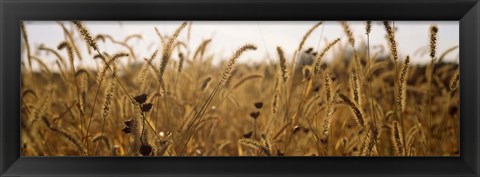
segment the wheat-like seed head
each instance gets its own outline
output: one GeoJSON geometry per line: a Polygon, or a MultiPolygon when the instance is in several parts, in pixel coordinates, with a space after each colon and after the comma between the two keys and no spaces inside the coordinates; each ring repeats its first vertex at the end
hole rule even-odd
{"type": "Polygon", "coordinates": [[[129,40],[137,38],[138,39],[143,39],[143,38],[142,34],[131,34],[127,36],[126,36],[123,42],[123,43],[127,44],[125,43],[128,43],[129,40]]]}
{"type": "Polygon", "coordinates": [[[196,60],[198,55],[200,55],[200,57],[202,57],[208,45],[212,40],[213,39],[206,39],[202,41],[202,42],[195,51],[193,56],[193,60],[196,60]]]}
{"type": "Polygon", "coordinates": [[[154,27],[154,29],[157,35],[160,39],[160,43],[163,44],[164,44],[164,39],[165,41],[164,37],[160,32],[157,27],[154,27]]]}
{"type": "Polygon", "coordinates": [[[108,64],[115,62],[118,58],[124,57],[128,57],[129,55],[128,53],[120,52],[119,53],[115,53],[111,59],[108,64]]]}
{"type": "Polygon", "coordinates": [[[309,29],[303,37],[302,40],[299,45],[297,49],[298,52],[301,51],[306,41],[313,31],[320,26],[323,22],[318,22],[318,23],[313,26],[313,27],[309,29]]]}
{"type": "Polygon", "coordinates": [[[436,25],[432,25],[430,28],[430,55],[431,59],[434,59],[436,55],[436,45],[437,39],[438,27],[436,25]]]}
{"type": "Polygon", "coordinates": [[[276,114],[278,110],[277,111],[278,106],[279,96],[279,91],[276,91],[279,89],[275,89],[277,90],[275,91],[272,103],[272,113],[275,114],[276,114]]]}
{"type": "Polygon", "coordinates": [[[368,131],[367,134],[368,134],[368,138],[365,140],[368,142],[367,147],[365,150],[367,151],[365,152],[364,152],[366,156],[371,156],[373,151],[374,146],[375,148],[376,138],[378,138],[372,135],[372,131],[368,131]]]}
{"type": "Polygon", "coordinates": [[[315,56],[314,63],[314,75],[317,76],[320,72],[320,68],[322,61],[323,58],[326,53],[329,50],[336,44],[340,41],[340,38],[337,38],[337,39],[329,43],[320,53],[315,56]]]}
{"type": "MultiPolygon", "coordinates": [[[[122,57],[130,56],[127,53],[120,52],[115,54],[113,55],[115,56],[111,57],[106,53],[105,53],[102,55],[96,55],[95,58],[99,58],[103,60],[105,64],[101,70],[100,68],[100,72],[97,73],[97,83],[101,83],[103,80],[107,71],[109,71],[108,67],[118,59],[122,57]]],[[[115,70],[114,66],[112,69],[113,70],[115,70]]]]}
{"type": "Polygon", "coordinates": [[[283,49],[281,47],[277,47],[277,52],[279,57],[280,63],[280,67],[283,80],[283,81],[285,84],[288,78],[288,74],[286,60],[283,49]]]}
{"type": "Polygon", "coordinates": [[[57,47],[58,50],[66,49],[70,63],[72,67],[73,70],[75,68],[74,61],[73,51],[71,45],[66,41],[64,41],[60,43],[57,47]]]}
{"type": "Polygon", "coordinates": [[[239,143],[256,149],[260,150],[266,154],[268,156],[272,155],[271,154],[270,150],[269,148],[265,146],[261,143],[255,140],[249,139],[241,139],[240,138],[239,143]]]}
{"type": "MultiPolygon", "coordinates": [[[[155,74],[156,73],[160,73],[159,69],[154,66],[151,60],[147,59],[144,59],[144,61],[148,64],[149,68],[153,70],[155,74]]],[[[158,80],[159,80],[161,79],[157,76],[159,75],[156,75],[158,80]]]]}
{"type": "Polygon", "coordinates": [[[325,116],[323,126],[323,134],[326,138],[327,137],[330,130],[332,118],[333,114],[335,110],[333,101],[329,102],[327,102],[325,116]]]}
{"type": "Polygon", "coordinates": [[[176,40],[184,28],[186,27],[187,23],[188,22],[183,22],[176,30],[171,37],[170,37],[168,41],[164,46],[162,52],[162,61],[161,61],[159,77],[162,78],[168,63],[172,53],[173,46],[176,40]]]}
{"type": "Polygon", "coordinates": [[[366,35],[369,35],[371,31],[371,21],[366,21],[366,25],[365,32],[366,30],[366,35]]]}
{"type": "Polygon", "coordinates": [[[352,111],[355,116],[354,116],[356,121],[361,127],[365,127],[365,122],[362,110],[349,98],[345,95],[341,94],[338,94],[340,97],[344,102],[346,104],[350,107],[352,111]]]}
{"type": "Polygon", "coordinates": [[[262,143],[263,143],[265,148],[266,148],[268,152],[267,155],[271,155],[270,154],[271,149],[270,151],[271,145],[270,140],[268,138],[266,134],[261,134],[262,143]]]}
{"type": "Polygon", "coordinates": [[[49,48],[43,45],[40,45],[38,48],[38,50],[43,51],[41,50],[52,53],[58,58],[58,62],[59,60],[63,66],[67,66],[66,65],[64,58],[55,50],[51,48],[49,48]]]}
{"type": "Polygon", "coordinates": [[[450,82],[449,87],[451,92],[455,91],[457,89],[458,85],[458,83],[460,75],[460,71],[457,69],[450,80],[450,82]]]}
{"type": "Polygon", "coordinates": [[[398,86],[398,90],[397,103],[400,110],[402,113],[405,109],[406,103],[407,79],[408,74],[409,66],[410,59],[408,55],[404,62],[404,64],[401,71],[400,77],[398,80],[399,84],[398,86]]]}
{"type": "Polygon", "coordinates": [[[357,106],[362,107],[361,104],[361,89],[358,76],[357,76],[356,72],[352,72],[350,79],[351,88],[351,97],[352,97],[354,102],[357,106]]]}
{"type": "Polygon", "coordinates": [[[79,152],[83,155],[86,155],[86,150],[78,139],[76,139],[76,138],[65,131],[62,130],[55,127],[49,127],[50,130],[55,133],[63,137],[75,146],[79,152]]]}
{"type": "MultiPolygon", "coordinates": [[[[65,38],[71,45],[74,51],[74,52],[77,56],[79,60],[82,60],[82,57],[76,44],[75,45],[75,40],[73,36],[73,31],[68,30],[66,26],[61,22],[58,22],[58,23],[61,27],[62,28],[66,38],[65,38]]],[[[91,50],[87,42],[86,45],[88,49],[88,53],[90,54],[91,50]]]]}
{"type": "Polygon", "coordinates": [[[106,39],[105,35],[101,34],[97,34],[94,38],[94,41],[100,41],[105,42],[106,40],[106,39]]]}
{"type": "MultiPolygon", "coordinates": [[[[29,65],[29,67],[33,67],[32,66],[30,49],[29,40],[28,33],[27,33],[25,25],[23,21],[21,21],[21,29],[27,51],[27,57],[29,65]]],[[[33,68],[29,68],[31,69],[33,68]]]]}
{"type": "Polygon", "coordinates": [[[371,128],[372,127],[366,126],[367,128],[364,137],[362,141],[362,146],[360,150],[360,155],[363,156],[371,156],[372,151],[374,146],[374,137],[372,137],[372,133],[371,128]]]}
{"type": "Polygon", "coordinates": [[[274,88],[273,87],[274,93],[272,103],[272,110],[271,110],[274,115],[276,114],[278,110],[277,109],[278,107],[279,95],[281,91],[280,88],[280,79],[279,77],[275,77],[274,88]]]}
{"type": "Polygon", "coordinates": [[[403,141],[402,133],[401,130],[400,125],[395,119],[392,124],[392,140],[394,143],[394,145],[393,146],[396,153],[401,156],[404,155],[404,147],[402,143],[403,141]]]}
{"type": "Polygon", "coordinates": [[[103,80],[108,70],[106,66],[104,66],[101,70],[101,71],[97,73],[96,81],[98,84],[102,83],[103,80]]]}
{"type": "Polygon", "coordinates": [[[388,41],[391,52],[391,54],[393,58],[395,66],[396,66],[396,61],[397,63],[398,57],[397,46],[395,38],[395,32],[390,25],[388,21],[384,21],[384,25],[387,33],[388,41]]]}
{"type": "Polygon", "coordinates": [[[349,44],[353,47],[351,48],[355,48],[355,39],[352,31],[349,25],[346,21],[342,21],[341,23],[342,29],[343,27],[344,32],[348,38],[349,40],[349,44]]]}
{"type": "Polygon", "coordinates": [[[327,72],[325,72],[324,77],[325,85],[324,83],[325,87],[325,93],[327,102],[331,102],[332,100],[332,88],[331,83],[332,85],[332,80],[330,76],[330,74],[327,70],[327,72]]]}
{"type": "MultiPolygon", "coordinates": [[[[149,68],[148,63],[146,63],[143,67],[143,68],[138,79],[138,85],[141,87],[139,88],[143,88],[146,80],[148,68],[149,68]]],[[[158,51],[159,50],[155,50],[153,54],[151,55],[150,59],[145,58],[145,60],[150,61],[154,59],[155,58],[158,51]]]]}
{"type": "Polygon", "coordinates": [[[264,76],[260,74],[251,74],[249,75],[248,75],[244,77],[238,81],[234,84],[231,90],[233,91],[240,87],[242,85],[247,81],[253,79],[260,79],[264,78],[264,76]]]}
{"type": "Polygon", "coordinates": [[[245,52],[249,50],[255,50],[258,48],[254,45],[250,44],[247,44],[238,49],[230,59],[225,69],[219,82],[221,85],[225,84],[226,82],[230,77],[233,70],[233,67],[236,62],[237,59],[245,52]]]}
{"type": "Polygon", "coordinates": [[[459,48],[459,46],[457,45],[452,47],[451,47],[445,50],[444,51],[438,58],[438,63],[442,63],[445,57],[450,53],[459,48]]]}
{"type": "Polygon", "coordinates": [[[94,50],[98,51],[98,46],[96,42],[91,36],[90,32],[88,30],[84,25],[82,22],[78,21],[72,21],[76,27],[79,32],[80,32],[84,39],[94,50]]]}
{"type": "Polygon", "coordinates": [[[88,85],[89,73],[84,69],[80,69],[76,72],[75,77],[81,76],[80,87],[81,88],[80,95],[81,93],[79,102],[80,110],[82,114],[85,114],[86,110],[86,95],[88,91],[88,85]]]}
{"type": "Polygon", "coordinates": [[[116,85],[113,79],[110,82],[110,84],[106,92],[106,95],[104,100],[103,111],[102,117],[103,119],[107,119],[109,115],[111,107],[112,99],[113,99],[116,87],[116,85]]]}

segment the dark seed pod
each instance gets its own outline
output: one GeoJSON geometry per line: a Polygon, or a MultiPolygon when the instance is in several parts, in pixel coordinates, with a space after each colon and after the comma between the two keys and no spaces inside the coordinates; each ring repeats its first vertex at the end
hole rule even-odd
{"type": "Polygon", "coordinates": [[[142,112],[149,112],[151,109],[153,105],[152,103],[146,103],[142,105],[141,108],[142,112]]]}
{"type": "Polygon", "coordinates": [[[438,27],[437,26],[433,26],[432,25],[431,30],[436,33],[437,31],[438,33],[438,27]]]}
{"type": "Polygon", "coordinates": [[[263,107],[263,103],[261,102],[258,102],[254,103],[254,105],[257,109],[261,109],[263,107]]]}
{"type": "Polygon", "coordinates": [[[243,134],[243,137],[246,138],[251,138],[253,134],[253,131],[251,131],[245,134],[243,134]]]}
{"type": "Polygon", "coordinates": [[[303,75],[304,78],[302,78],[306,81],[309,81],[311,79],[311,75],[312,75],[311,71],[309,67],[304,67],[302,71],[303,75]]]}
{"type": "Polygon", "coordinates": [[[133,122],[133,118],[131,118],[125,121],[124,122],[125,125],[129,127],[131,126],[133,122]]]}
{"type": "Polygon", "coordinates": [[[334,76],[332,76],[331,79],[332,81],[336,81],[337,78],[334,76]]]}
{"type": "Polygon", "coordinates": [[[299,126],[294,126],[292,130],[292,133],[295,134],[301,129],[299,126]]]}
{"type": "Polygon", "coordinates": [[[450,110],[450,115],[452,115],[452,116],[457,114],[458,112],[458,107],[451,107],[450,110]]]}
{"type": "Polygon", "coordinates": [[[311,47],[309,48],[304,52],[310,54],[313,50],[313,48],[311,47]]]}
{"type": "Polygon", "coordinates": [[[279,150],[277,150],[277,155],[280,156],[284,156],[284,153],[279,150]]]}
{"type": "Polygon", "coordinates": [[[123,132],[127,134],[131,133],[131,128],[127,126],[123,128],[122,131],[123,132]]]}
{"type": "Polygon", "coordinates": [[[148,156],[150,155],[152,151],[152,147],[150,145],[146,144],[147,145],[141,145],[140,149],[140,153],[144,156],[148,156]]]}
{"type": "Polygon", "coordinates": [[[305,128],[302,129],[304,133],[308,133],[310,130],[311,129],[305,128]]]}
{"type": "Polygon", "coordinates": [[[141,104],[145,103],[145,102],[147,99],[147,95],[144,93],[141,94],[134,97],[134,98],[137,103],[141,104]]]}
{"type": "Polygon", "coordinates": [[[250,113],[250,115],[253,119],[257,119],[259,117],[260,113],[261,112],[254,112],[250,113]]]}
{"type": "Polygon", "coordinates": [[[322,144],[325,144],[329,141],[326,139],[322,139],[320,140],[322,144]]]}

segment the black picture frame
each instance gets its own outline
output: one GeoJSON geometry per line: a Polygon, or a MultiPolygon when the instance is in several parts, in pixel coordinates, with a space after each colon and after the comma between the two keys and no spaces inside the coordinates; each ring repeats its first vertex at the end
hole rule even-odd
{"type": "Polygon", "coordinates": [[[480,5],[479,0],[259,0],[104,0],[0,0],[0,129],[0,176],[480,176],[479,148],[479,114],[480,38],[480,5]],[[449,20],[460,21],[460,57],[461,63],[460,96],[461,134],[460,157],[20,157],[20,135],[19,131],[20,113],[20,24],[21,20],[415,20],[449,20]]]}

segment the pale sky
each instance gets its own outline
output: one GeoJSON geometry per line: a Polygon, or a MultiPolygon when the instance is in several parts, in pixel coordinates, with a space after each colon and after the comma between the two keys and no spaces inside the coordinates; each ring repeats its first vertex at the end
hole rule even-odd
{"type": "MultiPolygon", "coordinates": [[[[276,47],[281,46],[285,51],[287,56],[291,56],[306,32],[317,22],[311,21],[193,21],[190,45],[194,51],[203,39],[212,38],[207,54],[215,54],[215,61],[226,59],[239,47],[247,43],[257,44],[258,50],[242,56],[239,62],[261,62],[267,59],[267,54],[273,60],[277,61],[276,47]]],[[[427,54],[422,54],[416,51],[421,48],[428,50],[429,40],[429,28],[433,23],[439,27],[437,46],[438,54],[451,47],[459,45],[459,21],[395,21],[395,27],[397,27],[396,38],[400,55],[403,56],[410,55],[413,63],[421,63],[429,60],[427,54]]],[[[133,40],[129,42],[134,48],[137,54],[137,58],[143,58],[148,56],[159,46],[159,39],[154,31],[154,27],[158,28],[163,35],[170,34],[182,23],[178,21],[140,22],[97,22],[83,22],[94,36],[101,33],[108,34],[121,41],[129,34],[139,34],[143,35],[143,41],[133,40]]],[[[41,44],[54,48],[65,38],[60,26],[55,21],[31,21],[26,23],[26,28],[32,49],[41,44]]],[[[327,21],[314,31],[306,42],[304,48],[313,47],[322,49],[326,43],[340,37],[343,43],[348,42],[339,22],[335,21],[327,21]]],[[[385,37],[385,30],[382,22],[373,22],[370,37],[370,46],[380,45],[388,46],[385,37]]],[[[356,39],[356,45],[359,46],[361,42],[366,40],[365,29],[365,21],[349,22],[356,39]]],[[[100,44],[100,49],[108,52],[127,51],[120,47],[113,48],[109,45],[100,44]]],[[[56,58],[52,56],[43,56],[46,64],[54,64],[56,58]]],[[[446,57],[451,60],[458,61],[458,49],[446,57]]],[[[182,40],[187,39],[187,29],[178,37],[182,40]]],[[[88,65],[89,60],[83,60],[82,65],[88,65]]],[[[65,22],[68,28],[71,23],[65,22]]],[[[84,49],[84,45],[79,45],[84,49]]]]}

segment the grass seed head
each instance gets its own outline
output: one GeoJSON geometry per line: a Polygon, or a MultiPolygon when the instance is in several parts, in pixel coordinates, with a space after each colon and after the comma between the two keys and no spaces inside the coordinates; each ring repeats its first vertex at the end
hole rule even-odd
{"type": "Polygon", "coordinates": [[[225,69],[219,82],[220,86],[221,85],[225,84],[230,77],[237,59],[245,52],[251,50],[255,50],[258,48],[254,45],[250,44],[246,44],[237,50],[230,59],[225,69]]]}
{"type": "Polygon", "coordinates": [[[263,102],[255,102],[254,105],[257,109],[261,109],[263,106],[263,102]]]}
{"type": "Polygon", "coordinates": [[[141,94],[140,94],[134,97],[134,99],[137,103],[141,104],[145,103],[145,102],[147,99],[147,94],[143,93],[141,94]]]}
{"type": "Polygon", "coordinates": [[[90,32],[88,30],[84,25],[82,22],[78,21],[72,21],[76,27],[79,32],[80,32],[84,39],[90,47],[91,46],[94,50],[98,51],[98,46],[96,42],[91,36],[90,32]]]}
{"type": "Polygon", "coordinates": [[[352,31],[349,24],[345,21],[342,21],[341,24],[344,31],[344,32],[348,38],[349,39],[349,43],[353,49],[354,47],[355,49],[355,39],[352,31]]]}
{"type": "Polygon", "coordinates": [[[250,115],[251,118],[256,119],[259,117],[260,113],[261,112],[256,111],[255,112],[251,112],[250,115]]]}
{"type": "Polygon", "coordinates": [[[398,59],[398,57],[397,46],[395,38],[395,32],[393,28],[390,25],[388,21],[384,21],[384,24],[387,34],[388,41],[392,57],[394,61],[395,66],[398,59]]]}
{"type": "Polygon", "coordinates": [[[458,85],[459,77],[460,77],[460,73],[458,69],[457,69],[453,75],[450,80],[450,84],[449,87],[451,92],[455,91],[457,89],[458,85]]]}
{"type": "Polygon", "coordinates": [[[280,67],[281,73],[283,80],[283,82],[286,82],[288,77],[287,71],[287,67],[286,60],[283,49],[281,47],[277,47],[277,52],[279,57],[280,63],[280,67]]]}
{"type": "Polygon", "coordinates": [[[366,35],[369,35],[371,31],[371,21],[366,21],[366,25],[365,32],[366,30],[366,35]]]}
{"type": "Polygon", "coordinates": [[[436,54],[437,39],[438,27],[436,25],[432,25],[430,28],[430,56],[433,60],[435,58],[436,54]]]}

